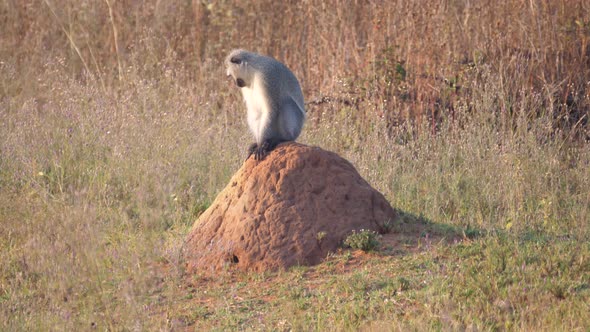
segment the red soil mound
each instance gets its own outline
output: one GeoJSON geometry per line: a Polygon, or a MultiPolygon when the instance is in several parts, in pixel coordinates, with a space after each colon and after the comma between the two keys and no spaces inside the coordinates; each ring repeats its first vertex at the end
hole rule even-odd
{"type": "Polygon", "coordinates": [[[329,252],[335,251],[352,231],[363,229],[383,231],[383,223],[395,221],[396,213],[384,197],[366,182],[349,162],[334,153],[296,143],[286,143],[280,145],[261,162],[256,162],[252,157],[247,160],[212,204],[195,222],[185,244],[184,253],[188,271],[205,273],[227,268],[262,271],[286,268],[295,265],[312,265],[321,262],[329,252]]]}

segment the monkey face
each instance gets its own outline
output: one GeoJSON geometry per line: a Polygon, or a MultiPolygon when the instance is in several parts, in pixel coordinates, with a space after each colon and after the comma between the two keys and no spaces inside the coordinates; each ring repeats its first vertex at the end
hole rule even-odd
{"type": "Polygon", "coordinates": [[[228,56],[225,61],[227,69],[227,76],[231,76],[233,80],[238,87],[242,88],[247,86],[251,80],[251,73],[250,69],[248,65],[248,60],[249,52],[242,50],[233,50],[228,56]]]}

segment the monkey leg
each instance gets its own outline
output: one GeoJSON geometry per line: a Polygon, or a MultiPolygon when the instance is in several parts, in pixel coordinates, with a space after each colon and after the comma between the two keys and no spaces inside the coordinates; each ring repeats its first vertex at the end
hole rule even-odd
{"type": "Polygon", "coordinates": [[[246,160],[256,151],[258,147],[257,143],[253,143],[249,146],[248,150],[248,154],[246,160]]]}
{"type": "Polygon", "coordinates": [[[247,160],[253,153],[255,160],[260,161],[264,159],[268,153],[274,149],[279,144],[288,140],[274,139],[264,140],[261,145],[254,143],[250,146],[248,152],[249,152],[247,160]]]}

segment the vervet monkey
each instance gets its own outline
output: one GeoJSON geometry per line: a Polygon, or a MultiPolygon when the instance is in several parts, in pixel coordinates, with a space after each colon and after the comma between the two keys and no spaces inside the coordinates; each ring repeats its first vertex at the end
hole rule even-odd
{"type": "Polygon", "coordinates": [[[273,58],[240,49],[231,52],[226,59],[227,73],[241,90],[247,109],[247,119],[249,127],[256,141],[250,147],[248,157],[254,153],[255,160],[261,160],[280,143],[288,141],[294,141],[300,135],[305,119],[304,99],[300,85],[294,74],[283,64],[273,58]]]}

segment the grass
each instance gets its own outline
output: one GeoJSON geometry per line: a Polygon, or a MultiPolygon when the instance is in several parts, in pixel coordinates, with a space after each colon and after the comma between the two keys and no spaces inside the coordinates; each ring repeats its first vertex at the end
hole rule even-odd
{"type": "Polygon", "coordinates": [[[0,6],[0,203],[0,330],[586,330],[590,328],[590,229],[589,62],[590,9],[585,1],[526,2],[512,1],[484,6],[455,2],[426,8],[418,1],[382,5],[249,3],[149,2],[138,8],[128,1],[83,2],[4,2],[0,6]],[[244,46],[285,60],[301,79],[308,104],[308,120],[300,141],[334,151],[351,161],[363,176],[402,212],[402,218],[381,240],[380,249],[369,253],[344,250],[332,255],[321,265],[263,274],[221,272],[216,279],[185,274],[179,250],[192,223],[209,205],[243,161],[249,137],[238,92],[224,78],[221,60],[230,47],[244,46]]]}

